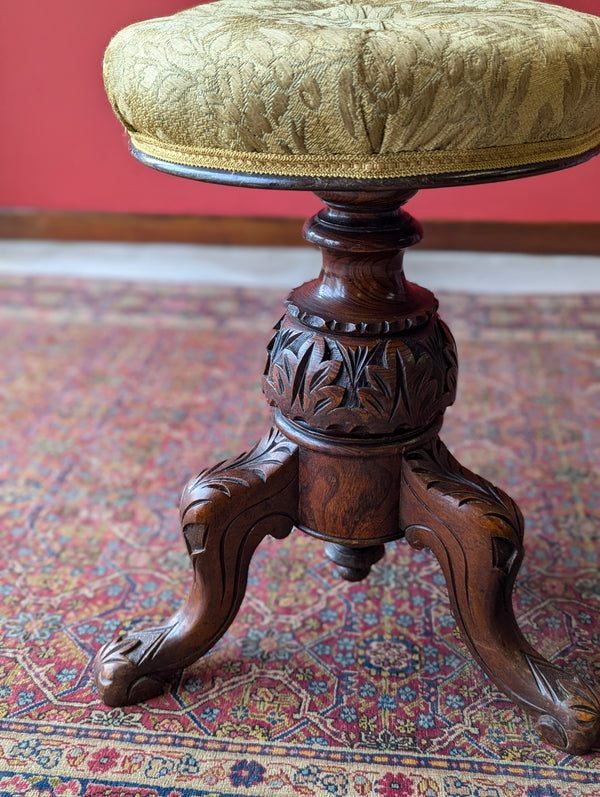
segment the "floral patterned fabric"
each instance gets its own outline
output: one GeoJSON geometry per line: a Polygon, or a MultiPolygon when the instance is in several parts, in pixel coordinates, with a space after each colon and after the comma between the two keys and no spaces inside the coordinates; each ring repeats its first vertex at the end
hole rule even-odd
{"type": "MultiPolygon", "coordinates": [[[[295,531],[285,542],[267,538],[253,557],[246,597],[236,620],[212,651],[182,674],[168,693],[145,704],[116,709],[101,704],[94,687],[91,662],[97,649],[120,631],[163,623],[184,598],[193,577],[178,524],[177,497],[184,483],[202,467],[245,450],[266,431],[269,417],[259,383],[271,326],[282,310],[282,294],[267,290],[0,277],[0,415],[4,423],[0,444],[0,794],[21,797],[383,797],[598,797],[600,751],[578,759],[539,744],[529,719],[484,677],[457,634],[440,568],[430,554],[393,544],[365,581],[352,584],[336,578],[319,541],[295,531]]],[[[442,437],[464,463],[509,490],[527,518],[526,559],[516,582],[515,609],[525,634],[544,655],[600,683],[600,579],[598,569],[600,438],[598,387],[600,297],[509,298],[442,295],[441,312],[454,331],[461,357],[458,402],[448,412],[442,437]]]]}
{"type": "Polygon", "coordinates": [[[106,88],[115,110],[140,151],[176,163],[258,173],[369,178],[497,169],[578,155],[600,145],[600,18],[531,0],[373,0],[369,3],[340,0],[218,0],[169,17],[138,23],[120,32],[107,49],[104,69],[106,88]]]}

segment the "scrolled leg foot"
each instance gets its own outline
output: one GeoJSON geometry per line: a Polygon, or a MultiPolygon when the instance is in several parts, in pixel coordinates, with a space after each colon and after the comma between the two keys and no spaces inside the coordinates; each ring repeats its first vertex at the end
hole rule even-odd
{"type": "Polygon", "coordinates": [[[112,706],[126,705],[145,700],[160,694],[171,676],[207,652],[224,633],[236,615],[245,593],[249,563],[258,544],[267,534],[279,539],[288,535],[295,523],[298,501],[298,470],[296,446],[278,432],[273,431],[251,451],[203,472],[185,488],[181,501],[182,530],[193,566],[194,580],[185,604],[170,620],[160,627],[133,632],[104,646],[97,655],[94,668],[98,692],[105,703],[112,706]]]}
{"type": "Polygon", "coordinates": [[[514,616],[511,598],[515,578],[523,556],[523,520],[517,505],[503,491],[463,467],[453,457],[437,437],[428,446],[406,454],[404,459],[401,504],[401,525],[410,544],[417,548],[429,547],[436,556],[444,572],[454,614],[464,639],[474,657],[499,688],[533,717],[538,735],[550,745],[573,754],[587,753],[600,737],[600,702],[593,690],[578,677],[547,661],[530,646],[519,629],[514,616]]]}

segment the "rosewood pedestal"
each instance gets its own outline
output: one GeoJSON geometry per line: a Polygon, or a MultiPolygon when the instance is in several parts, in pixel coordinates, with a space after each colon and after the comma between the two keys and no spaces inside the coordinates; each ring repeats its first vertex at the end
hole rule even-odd
{"type": "MultiPolygon", "coordinates": [[[[265,535],[283,538],[295,527],[324,540],[326,553],[346,580],[361,580],[384,553],[385,544],[403,536],[416,548],[430,547],[443,568],[457,625],[470,652],[496,685],[533,717],[538,735],[552,746],[575,753],[587,752],[600,733],[600,703],[592,690],[577,677],[548,662],[528,644],[516,624],[511,603],[512,588],[523,556],[523,520],[517,505],[503,491],[460,465],[438,438],[445,409],[454,401],[457,372],[456,351],[451,333],[439,317],[434,294],[405,280],[402,263],[404,249],[420,240],[420,227],[401,207],[416,191],[405,184],[354,191],[312,184],[326,207],[305,226],[305,237],[323,250],[323,266],[320,277],[294,290],[268,350],[263,392],[274,409],[272,429],[254,449],[205,471],[187,485],[181,500],[182,531],[193,564],[194,580],[185,605],[163,626],[133,633],[104,646],[96,658],[98,692],[108,705],[125,705],[161,694],[170,676],[208,651],[233,621],[244,596],[250,559],[265,535]]],[[[154,162],[149,165],[206,180],[207,174],[154,162]]]]}

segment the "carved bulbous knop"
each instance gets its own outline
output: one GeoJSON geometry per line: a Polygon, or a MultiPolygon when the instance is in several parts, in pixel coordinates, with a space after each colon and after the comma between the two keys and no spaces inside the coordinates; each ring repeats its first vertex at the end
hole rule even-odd
{"type": "Polygon", "coordinates": [[[406,434],[429,426],[455,399],[457,366],[454,342],[446,325],[436,316],[410,334],[381,336],[328,333],[309,329],[292,316],[286,315],[281,321],[269,346],[269,354],[263,389],[268,402],[279,409],[285,417],[319,431],[348,436],[377,436],[385,434],[406,434]]]}

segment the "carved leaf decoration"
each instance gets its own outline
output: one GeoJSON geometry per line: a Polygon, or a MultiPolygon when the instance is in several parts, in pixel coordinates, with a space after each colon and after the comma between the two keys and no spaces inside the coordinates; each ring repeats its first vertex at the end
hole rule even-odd
{"type": "Polygon", "coordinates": [[[140,645],[140,640],[132,637],[122,637],[115,640],[110,646],[110,653],[102,660],[106,664],[115,664],[130,660],[129,655],[134,649],[140,645]]]}
{"type": "MultiPolygon", "coordinates": [[[[285,388],[285,384],[279,371],[275,372],[275,378],[277,383],[276,387],[276,391],[279,395],[283,395],[285,388]]],[[[275,388],[274,382],[271,382],[271,385],[275,388]]]]}
{"type": "Polygon", "coordinates": [[[428,353],[434,363],[441,355],[444,365],[444,369],[437,369],[445,374],[445,384],[439,386],[444,392],[451,395],[453,400],[456,390],[456,386],[458,371],[458,364],[456,346],[454,339],[447,325],[439,318],[434,328],[434,334],[425,340],[422,345],[423,349],[428,353]]]}
{"type": "MultiPolygon", "coordinates": [[[[345,347],[336,342],[335,347],[343,365],[336,380],[336,384],[345,388],[344,395],[340,406],[352,409],[362,409],[366,407],[362,397],[368,395],[362,388],[377,388],[370,375],[371,366],[379,366],[383,369],[387,369],[387,361],[386,354],[388,342],[380,342],[371,348],[367,346],[345,347]]],[[[377,408],[377,400],[375,396],[375,405],[377,408]]]]}
{"type": "Polygon", "coordinates": [[[497,518],[507,524],[520,540],[523,536],[523,522],[521,514],[515,502],[507,495],[493,484],[464,468],[455,460],[438,437],[428,447],[406,454],[407,460],[413,463],[413,471],[426,477],[427,489],[437,489],[445,495],[457,498],[459,507],[473,503],[492,507],[484,512],[484,516],[497,518]]]}
{"type": "Polygon", "coordinates": [[[391,398],[392,394],[392,389],[389,381],[385,379],[385,374],[381,374],[377,369],[373,368],[370,372],[370,378],[375,388],[386,398],[391,398]]]}
{"type": "Polygon", "coordinates": [[[300,345],[310,338],[310,334],[287,328],[282,330],[280,321],[276,327],[276,333],[271,340],[267,347],[269,355],[269,360],[267,364],[267,373],[271,363],[277,362],[282,352],[287,349],[297,350],[300,345]]]}
{"type": "Polygon", "coordinates": [[[311,392],[319,389],[321,386],[326,385],[330,377],[331,372],[331,368],[326,365],[318,369],[310,379],[309,388],[311,392]]]}
{"type": "Polygon", "coordinates": [[[104,664],[114,664],[129,661],[138,666],[151,661],[156,655],[166,638],[172,631],[175,625],[135,632],[135,634],[116,640],[111,646],[110,655],[104,659],[104,664]]]}
{"type": "Polygon", "coordinates": [[[278,346],[279,356],[271,356],[270,371],[266,379],[267,384],[276,391],[281,399],[277,404],[288,414],[294,416],[300,412],[300,417],[314,414],[333,404],[337,406],[335,391],[331,390],[340,370],[341,364],[339,360],[332,359],[330,349],[322,339],[303,334],[289,337],[288,346],[278,346]]]}
{"type": "Polygon", "coordinates": [[[272,431],[266,441],[261,441],[248,451],[234,458],[220,462],[214,466],[201,472],[188,488],[188,493],[193,493],[200,490],[207,489],[217,490],[229,498],[231,494],[229,487],[233,484],[247,489],[251,485],[247,478],[251,473],[265,483],[266,477],[264,465],[277,465],[281,463],[280,454],[288,455],[292,445],[279,431],[272,431]]]}
{"type": "Polygon", "coordinates": [[[385,402],[382,400],[381,391],[377,390],[364,389],[358,391],[359,399],[361,407],[367,410],[373,410],[373,412],[381,416],[385,415],[385,402]]]}
{"type": "Polygon", "coordinates": [[[433,360],[427,353],[417,359],[411,375],[412,379],[409,392],[418,397],[418,402],[413,401],[410,414],[411,421],[416,422],[430,421],[431,408],[436,406],[440,393],[440,386],[437,378],[433,360]]]}
{"type": "Polygon", "coordinates": [[[231,492],[228,485],[237,485],[243,487],[249,487],[249,483],[245,480],[240,478],[225,474],[220,476],[219,480],[202,480],[201,482],[197,482],[197,486],[201,486],[205,488],[216,490],[224,494],[229,498],[231,497],[231,492]]]}
{"type": "Polygon", "coordinates": [[[400,348],[396,350],[395,374],[396,378],[395,383],[395,389],[393,398],[393,402],[390,414],[390,419],[396,414],[401,402],[405,412],[410,417],[412,414],[412,409],[410,396],[408,388],[407,373],[405,362],[405,355],[403,358],[400,348]]]}
{"type": "Polygon", "coordinates": [[[156,657],[165,640],[171,633],[175,625],[142,631],[137,633],[141,644],[133,650],[129,657],[135,664],[139,666],[152,660],[156,657]]]}
{"type": "Polygon", "coordinates": [[[316,402],[313,409],[314,415],[317,415],[330,407],[332,403],[332,399],[328,397],[325,397],[316,402]]]}
{"type": "MultiPolygon", "coordinates": [[[[345,393],[345,389],[335,385],[325,384],[324,386],[310,393],[306,400],[306,410],[305,417],[315,418],[316,422],[320,422],[318,416],[322,413],[327,412],[328,418],[339,409],[343,400],[345,393]]],[[[328,369],[335,374],[339,369],[339,363],[337,368],[328,369]]]]}
{"type": "Polygon", "coordinates": [[[309,375],[308,367],[313,355],[315,348],[315,344],[313,343],[305,349],[301,359],[298,360],[292,385],[291,394],[291,406],[299,399],[300,404],[303,409],[306,407],[304,401],[307,376],[309,375]]]}
{"type": "Polygon", "coordinates": [[[353,430],[370,428],[375,433],[417,428],[428,425],[453,401],[456,378],[456,358],[453,339],[445,326],[438,320],[432,323],[425,334],[410,339],[410,343],[394,338],[349,344],[347,339],[332,339],[316,333],[305,333],[287,325],[285,319],[270,345],[269,361],[265,377],[265,391],[268,400],[290,418],[314,424],[323,429],[353,430]]]}
{"type": "Polygon", "coordinates": [[[557,705],[566,704],[569,708],[577,713],[577,723],[583,727],[592,727],[600,718],[600,701],[598,697],[590,687],[579,679],[576,675],[570,676],[568,682],[564,677],[568,675],[564,671],[541,658],[535,657],[529,654],[524,654],[528,665],[533,675],[541,695],[550,699],[557,705]]]}

